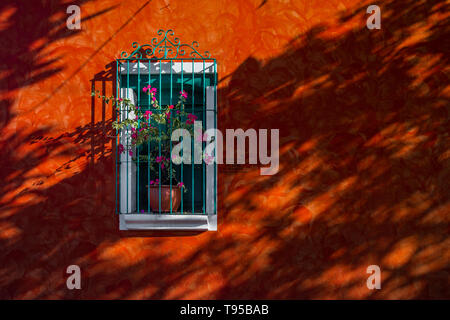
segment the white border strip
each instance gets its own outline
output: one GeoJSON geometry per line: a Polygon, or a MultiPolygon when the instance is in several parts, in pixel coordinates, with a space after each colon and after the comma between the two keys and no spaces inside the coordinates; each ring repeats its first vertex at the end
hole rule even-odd
{"type": "MultiPolygon", "coordinates": [[[[157,62],[150,62],[150,68],[151,74],[159,74],[160,68],[161,65],[161,74],[170,74],[172,68],[172,74],[181,74],[181,62],[157,62]]],[[[192,62],[188,60],[183,62],[183,73],[192,73],[193,68],[195,73],[203,73],[203,70],[205,70],[205,74],[214,74],[214,62],[192,62]]],[[[131,62],[127,63],[126,61],[120,64],[119,70],[120,74],[126,74],[129,66],[129,74],[138,74],[138,68],[141,75],[148,74],[148,62],[131,62]]]]}
{"type": "Polygon", "coordinates": [[[119,222],[120,230],[179,230],[202,231],[213,231],[217,230],[217,215],[186,215],[164,214],[142,214],[137,213],[133,214],[119,214],[119,222]]]}

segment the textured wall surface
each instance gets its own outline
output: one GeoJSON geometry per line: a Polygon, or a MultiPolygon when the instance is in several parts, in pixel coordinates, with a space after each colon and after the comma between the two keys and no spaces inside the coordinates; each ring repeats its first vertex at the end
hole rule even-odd
{"type": "Polygon", "coordinates": [[[249,0],[64,1],[60,0],[23,1],[1,0],[0,7],[0,297],[4,299],[62,298],[71,299],[104,298],[203,299],[226,298],[378,298],[450,298],[449,273],[450,150],[449,125],[449,1],[381,0],[382,30],[366,29],[367,3],[354,0],[249,0]],[[89,96],[92,88],[111,94],[113,78],[109,64],[134,42],[145,43],[155,36],[158,29],[173,29],[183,42],[199,41],[201,51],[208,50],[219,62],[219,128],[280,128],[280,170],[275,176],[260,176],[258,165],[219,167],[219,231],[199,234],[120,233],[114,210],[114,171],[110,136],[111,109],[89,96]],[[66,268],[73,263],[82,267],[82,290],[66,290],[66,268]],[[81,31],[66,29],[67,5],[78,4],[82,12],[81,31]],[[368,290],[366,268],[374,263],[382,269],[382,290],[368,290]]]}

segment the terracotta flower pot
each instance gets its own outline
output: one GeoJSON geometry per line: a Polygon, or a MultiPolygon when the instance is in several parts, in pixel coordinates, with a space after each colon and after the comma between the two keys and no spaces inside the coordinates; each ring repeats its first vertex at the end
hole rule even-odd
{"type": "MultiPolygon", "coordinates": [[[[161,212],[170,212],[170,185],[161,185],[161,212]]],[[[159,211],[159,186],[150,186],[150,207],[153,212],[158,213],[159,211]]],[[[172,185],[172,212],[177,212],[180,206],[181,200],[181,189],[177,186],[172,185]]]]}

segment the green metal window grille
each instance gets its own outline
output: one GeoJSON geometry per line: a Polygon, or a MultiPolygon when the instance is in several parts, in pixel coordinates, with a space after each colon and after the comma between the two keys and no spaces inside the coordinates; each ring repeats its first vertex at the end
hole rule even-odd
{"type": "MultiPolygon", "coordinates": [[[[135,42],[131,45],[135,50],[130,53],[124,51],[116,62],[116,97],[130,99],[132,104],[137,105],[144,111],[149,110],[155,113],[160,112],[151,105],[150,96],[142,93],[142,88],[149,85],[158,89],[156,96],[161,106],[175,104],[180,91],[188,92],[188,97],[184,107],[202,122],[202,130],[217,128],[217,62],[208,52],[201,54],[197,50],[199,44],[195,41],[191,44],[182,44],[172,30],[164,31],[159,29],[158,34],[161,38],[153,38],[149,44],[140,45],[135,42]]],[[[161,142],[156,143],[148,142],[134,148],[133,155],[126,153],[119,153],[117,145],[121,144],[130,148],[131,127],[121,130],[117,130],[115,145],[116,159],[115,170],[116,182],[115,186],[116,210],[117,214],[162,214],[161,209],[161,183],[159,183],[159,210],[153,212],[150,207],[150,181],[157,179],[162,182],[161,169],[155,170],[151,168],[150,163],[155,156],[161,156],[161,142]]],[[[202,160],[202,164],[195,164],[192,156],[192,164],[184,164],[176,165],[170,161],[170,170],[174,169],[177,180],[183,182],[187,188],[187,192],[181,192],[181,205],[176,213],[172,207],[172,179],[170,179],[170,211],[164,214],[188,214],[209,215],[217,213],[217,163],[207,164],[202,160]]],[[[117,111],[117,119],[126,119],[132,116],[126,108],[117,111]]],[[[191,148],[194,149],[194,137],[191,136],[191,148]]],[[[170,154],[172,153],[173,143],[178,143],[170,141],[170,154]]],[[[159,126],[159,135],[163,131],[159,126]]],[[[202,151],[206,143],[202,142],[202,151]]]]}

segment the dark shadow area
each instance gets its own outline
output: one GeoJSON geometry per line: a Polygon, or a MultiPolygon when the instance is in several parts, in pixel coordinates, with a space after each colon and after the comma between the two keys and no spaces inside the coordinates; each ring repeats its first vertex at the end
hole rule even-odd
{"type": "MultiPolygon", "coordinates": [[[[61,257],[60,247],[66,242],[57,234],[60,227],[68,222],[72,229],[78,224],[83,214],[83,204],[80,209],[75,209],[79,203],[75,195],[69,202],[65,202],[70,194],[72,185],[82,186],[79,174],[83,172],[88,175],[90,169],[79,161],[97,154],[110,158],[104,147],[104,140],[97,141],[92,137],[100,137],[107,123],[101,122],[79,126],[75,131],[55,135],[52,125],[41,125],[39,129],[31,130],[20,119],[17,130],[6,128],[14,122],[16,126],[18,114],[14,110],[20,90],[45,81],[61,73],[66,67],[63,62],[63,56],[54,56],[48,48],[61,40],[77,36],[82,30],[69,30],[66,25],[67,14],[66,10],[69,5],[77,5],[81,7],[83,23],[115,9],[115,7],[103,8],[90,15],[84,13],[83,6],[92,0],[81,0],[69,2],[60,0],[44,1],[13,1],[5,0],[0,2],[0,95],[0,123],[2,155],[0,162],[0,191],[2,195],[0,202],[0,213],[1,229],[4,233],[0,242],[3,249],[0,255],[2,263],[0,286],[0,295],[3,299],[16,297],[35,286],[34,279],[39,279],[41,285],[46,285],[46,277],[39,278],[51,270],[52,263],[47,264],[47,258],[61,257]],[[52,163],[43,169],[41,165],[50,159],[52,163]],[[57,158],[71,158],[68,162],[59,162],[57,158]],[[74,179],[65,180],[60,177],[74,175],[74,179]],[[31,278],[21,281],[27,272],[31,274],[31,278]],[[84,148],[87,144],[91,146],[91,151],[84,148]],[[21,237],[21,241],[16,242],[16,236],[21,237]],[[61,205],[64,210],[55,209],[61,205]],[[39,248],[35,253],[32,248],[39,248]]],[[[28,96],[31,102],[36,97],[28,96]]],[[[83,193],[83,189],[78,189],[79,194],[83,193]]]]}
{"type": "MultiPolygon", "coordinates": [[[[359,25],[337,35],[329,25],[317,26],[291,42],[279,56],[263,61],[250,57],[223,83],[219,93],[219,128],[280,128],[280,170],[275,176],[259,176],[259,167],[251,167],[241,172],[227,171],[226,165],[219,168],[219,232],[184,237],[125,237],[119,233],[117,219],[114,215],[114,160],[111,149],[109,112],[99,99],[91,99],[92,118],[90,123],[55,138],[46,138],[52,128],[44,128],[30,135],[17,131],[14,137],[5,137],[0,143],[6,156],[1,159],[2,224],[0,298],[120,299],[124,298],[173,299],[193,298],[230,299],[385,298],[449,298],[449,221],[450,163],[448,75],[449,67],[449,6],[444,0],[430,2],[406,1],[379,1],[383,13],[382,30],[368,30],[365,25],[364,5],[342,16],[341,26],[361,18],[359,25]],[[83,291],[67,291],[65,270],[71,263],[81,266],[83,291]],[[368,290],[366,269],[370,264],[380,265],[382,272],[382,290],[368,290]],[[71,161],[56,165],[53,174],[41,173],[34,170],[45,159],[70,155],[71,161]],[[33,178],[35,186],[13,193],[33,178]]],[[[92,88],[107,93],[114,92],[113,67],[109,65],[92,78],[92,88]]],[[[32,81],[41,81],[59,69],[50,63],[32,81]]],[[[16,90],[24,81],[7,80],[3,90],[16,90]]],[[[39,70],[39,63],[31,59],[27,68],[39,70]]],[[[12,60],[10,68],[22,69],[22,62],[12,60]]],[[[2,123],[13,117],[2,108],[2,123]]],[[[7,110],[12,101],[2,101],[7,110]]],[[[0,10],[7,10],[3,2],[0,10]]]]}
{"type": "MultiPolygon", "coordinates": [[[[68,5],[77,5],[81,7],[92,0],[82,0],[74,1],[69,4],[63,0],[41,1],[32,2],[28,1],[14,1],[6,0],[1,2],[0,9],[2,16],[2,24],[0,28],[0,40],[5,47],[0,51],[1,66],[0,72],[2,76],[0,82],[0,92],[16,90],[44,80],[63,70],[64,66],[58,63],[61,57],[48,59],[46,49],[51,44],[62,39],[75,36],[83,30],[71,30],[67,28],[66,21],[69,16],[66,12],[68,5]]],[[[111,11],[115,7],[110,7],[99,11],[91,15],[82,15],[82,21],[84,22],[111,11]]]]}
{"type": "MultiPolygon", "coordinates": [[[[215,298],[280,298],[349,297],[394,298],[398,297],[433,298],[449,297],[448,215],[450,194],[449,183],[449,102],[448,91],[449,47],[442,44],[449,35],[448,2],[383,1],[381,5],[383,30],[372,32],[366,29],[363,19],[360,27],[330,39],[327,26],[317,26],[291,43],[284,54],[268,61],[259,61],[250,57],[234,72],[228,85],[220,94],[229,107],[223,113],[222,129],[236,127],[236,123],[245,128],[280,128],[280,171],[272,177],[258,177],[257,170],[244,175],[222,174],[222,226],[238,221],[256,225],[245,250],[235,250],[236,255],[246,256],[237,267],[224,258],[237,242],[234,236],[212,241],[204,248],[214,248],[215,265],[222,266],[221,273],[227,275],[227,283],[216,293],[215,298]],[[365,268],[371,264],[379,265],[384,273],[382,290],[367,291],[365,268]],[[264,258],[251,252],[257,246],[272,247],[264,258]],[[248,273],[253,267],[258,271],[248,273]]],[[[364,17],[365,6],[342,18],[343,24],[358,15],[364,17]]]]}

